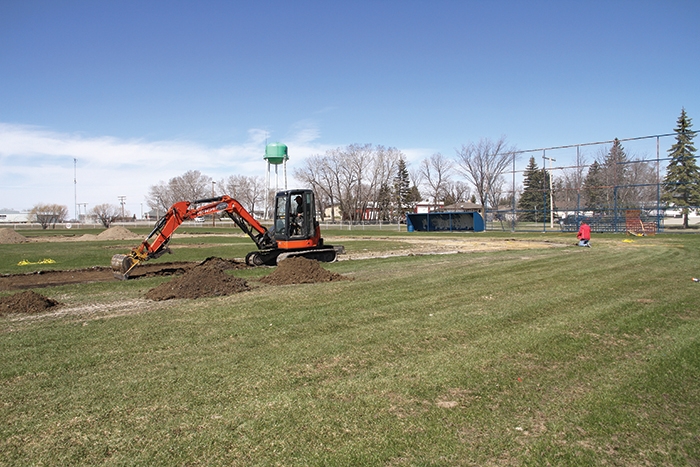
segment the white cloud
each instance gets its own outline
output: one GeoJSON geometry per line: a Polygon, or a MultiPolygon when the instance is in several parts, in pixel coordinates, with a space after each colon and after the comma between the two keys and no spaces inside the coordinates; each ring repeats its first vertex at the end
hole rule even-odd
{"type": "MultiPolygon", "coordinates": [[[[76,133],[63,133],[33,126],[0,123],[0,208],[27,210],[39,203],[54,203],[66,205],[72,218],[76,203],[87,203],[87,210],[98,204],[107,203],[118,204],[118,196],[126,196],[126,209],[138,216],[145,207],[145,198],[150,186],[182,174],[189,170],[197,170],[217,181],[232,175],[265,176],[267,166],[263,159],[266,142],[274,142],[267,130],[250,128],[246,140],[241,143],[212,147],[186,140],[171,140],[149,141],[142,139],[124,139],[108,136],[91,137],[76,133]]],[[[321,133],[315,122],[304,120],[293,125],[283,141],[289,148],[289,160],[287,168],[290,188],[298,186],[293,177],[294,168],[302,166],[304,159],[342,145],[326,145],[318,143],[321,133]]],[[[427,149],[403,149],[409,162],[413,162],[429,154],[427,149]]]]}
{"type": "Polygon", "coordinates": [[[407,163],[411,167],[417,167],[420,162],[424,159],[429,157],[437,151],[433,149],[427,148],[410,148],[408,149],[401,149],[407,163]]]}
{"type": "MultiPolygon", "coordinates": [[[[61,133],[38,127],[0,123],[0,208],[28,209],[38,203],[52,202],[67,205],[72,216],[77,193],[77,203],[88,203],[88,207],[103,203],[118,203],[117,196],[127,196],[127,208],[134,213],[139,213],[149,187],[190,170],[197,170],[217,180],[235,174],[264,176],[267,167],[263,159],[267,134],[265,130],[251,129],[245,142],[218,147],[209,147],[195,142],[178,140],[150,141],[135,139],[127,140],[108,136],[90,137],[78,134],[61,133]]],[[[289,143],[291,160],[299,161],[311,154],[326,151],[313,143],[319,136],[318,129],[299,127],[289,143]]]]}

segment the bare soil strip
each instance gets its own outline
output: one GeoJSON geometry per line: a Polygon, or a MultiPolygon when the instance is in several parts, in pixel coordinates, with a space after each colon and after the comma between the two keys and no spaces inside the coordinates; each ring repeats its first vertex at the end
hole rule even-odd
{"type": "MultiPolygon", "coordinates": [[[[73,270],[59,270],[39,271],[32,273],[8,275],[0,275],[0,291],[19,290],[25,289],[49,287],[70,284],[113,281],[117,281],[110,267],[94,267],[93,268],[73,270]]],[[[198,264],[194,262],[171,262],[139,265],[134,269],[131,278],[162,276],[182,274],[198,264]]]]}

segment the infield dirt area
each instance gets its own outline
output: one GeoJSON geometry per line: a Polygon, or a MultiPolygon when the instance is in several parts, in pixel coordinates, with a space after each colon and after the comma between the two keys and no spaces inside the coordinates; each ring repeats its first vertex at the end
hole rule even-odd
{"type": "MultiPolygon", "coordinates": [[[[159,276],[173,276],[173,279],[148,291],[144,298],[150,301],[160,301],[174,299],[194,299],[227,295],[243,292],[250,288],[245,280],[234,277],[229,271],[249,268],[242,259],[225,259],[213,257],[200,262],[163,262],[142,263],[131,272],[129,280],[159,276]]],[[[368,242],[379,241],[384,248],[349,249],[348,253],[339,257],[340,261],[391,257],[399,256],[449,254],[506,250],[524,250],[559,247],[566,244],[547,241],[520,240],[514,238],[498,239],[469,236],[462,238],[437,236],[415,238],[399,237],[333,237],[333,243],[341,244],[356,241],[368,242]]],[[[59,303],[27,289],[37,289],[72,284],[117,281],[110,267],[98,266],[84,269],[66,270],[45,270],[32,273],[4,275],[0,276],[0,291],[24,291],[0,298],[0,314],[11,313],[38,313],[61,307],[59,303]]],[[[290,258],[283,261],[259,281],[267,286],[325,282],[347,279],[342,276],[331,272],[315,261],[302,258],[290,258]]],[[[51,241],[61,241],[48,237],[29,240],[13,232],[4,232],[2,238],[8,243],[51,241]]],[[[103,239],[122,238],[132,234],[127,230],[110,229],[101,234],[103,239]]]]}
{"type": "MultiPolygon", "coordinates": [[[[395,256],[446,254],[511,250],[526,250],[567,246],[558,242],[523,240],[512,238],[498,239],[469,236],[462,238],[437,236],[417,238],[395,237],[333,237],[332,243],[341,244],[345,241],[350,242],[359,240],[366,241],[397,242],[397,248],[389,249],[371,249],[356,251],[351,250],[339,257],[339,261],[390,257],[395,256]]],[[[113,281],[117,280],[109,266],[98,266],[85,269],[67,270],[47,270],[24,274],[0,275],[0,291],[6,291],[48,287],[70,284],[113,281]]],[[[131,280],[145,277],[182,275],[211,259],[200,262],[164,262],[142,263],[130,273],[131,280]]],[[[100,235],[102,239],[121,239],[134,235],[124,228],[107,229],[100,235]]],[[[7,229],[0,229],[0,241],[15,243],[31,241],[20,235],[7,229]]],[[[249,267],[241,260],[226,260],[229,269],[240,269],[249,267]]],[[[33,242],[58,241],[51,236],[30,240],[33,242]]],[[[308,282],[315,282],[312,278],[308,282]]]]}

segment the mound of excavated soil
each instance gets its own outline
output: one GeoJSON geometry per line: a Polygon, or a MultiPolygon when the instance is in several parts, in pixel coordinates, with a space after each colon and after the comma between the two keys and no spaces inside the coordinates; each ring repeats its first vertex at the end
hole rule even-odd
{"type": "Polygon", "coordinates": [[[97,240],[121,240],[138,239],[142,237],[132,232],[126,228],[122,226],[114,226],[116,227],[111,227],[97,235],[97,240]]]}
{"type": "Polygon", "coordinates": [[[145,297],[154,300],[180,299],[184,298],[193,299],[205,297],[224,296],[248,290],[248,285],[245,280],[231,276],[225,271],[238,268],[238,263],[217,258],[210,258],[194,267],[181,276],[148,291],[145,297]]]}
{"type": "Polygon", "coordinates": [[[33,291],[25,291],[4,297],[0,297],[0,315],[12,313],[38,313],[53,307],[60,305],[57,301],[43,296],[33,291]]]}
{"type": "Polygon", "coordinates": [[[0,231],[0,244],[15,244],[27,242],[28,240],[27,238],[11,229],[7,228],[2,228],[0,231]]]}
{"type": "Polygon", "coordinates": [[[273,272],[260,281],[270,285],[279,285],[326,282],[341,280],[346,278],[336,273],[332,273],[321,267],[318,261],[300,257],[291,257],[281,261],[273,272]]]}

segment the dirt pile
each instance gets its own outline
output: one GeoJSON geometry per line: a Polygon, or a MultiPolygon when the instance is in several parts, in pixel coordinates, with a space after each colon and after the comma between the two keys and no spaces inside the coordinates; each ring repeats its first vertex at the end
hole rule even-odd
{"type": "Polygon", "coordinates": [[[327,270],[320,266],[319,262],[301,257],[293,257],[282,260],[273,272],[260,281],[270,285],[280,285],[310,283],[336,281],[345,279],[345,277],[327,270]]]}
{"type": "Polygon", "coordinates": [[[246,281],[232,276],[226,273],[227,270],[240,268],[246,266],[234,261],[217,258],[210,258],[192,268],[183,275],[150,290],[145,297],[157,301],[162,300],[187,298],[188,299],[229,295],[248,290],[248,285],[246,281]]]}
{"type": "Polygon", "coordinates": [[[142,237],[132,232],[126,228],[122,226],[114,226],[116,227],[111,227],[97,235],[97,240],[121,240],[138,239],[142,237]]]}
{"type": "Polygon", "coordinates": [[[15,244],[28,242],[27,238],[13,230],[8,228],[2,228],[0,231],[0,244],[15,244]]]}
{"type": "Polygon", "coordinates": [[[33,291],[25,291],[4,297],[0,297],[0,315],[12,313],[25,313],[27,314],[43,312],[50,308],[60,305],[57,301],[43,296],[33,291]]]}

